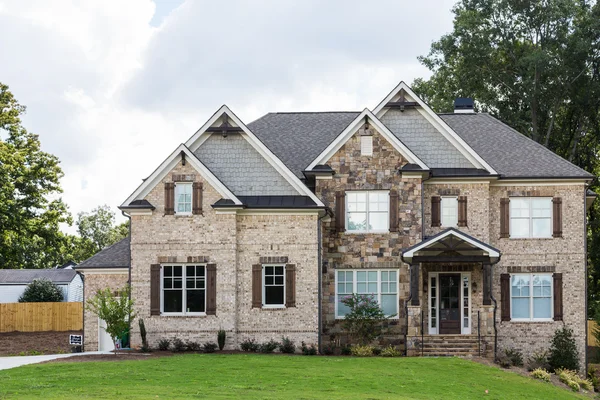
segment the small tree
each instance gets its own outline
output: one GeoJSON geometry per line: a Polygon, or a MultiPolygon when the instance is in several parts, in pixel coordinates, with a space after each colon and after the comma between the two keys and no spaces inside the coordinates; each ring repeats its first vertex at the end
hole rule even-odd
{"type": "Polygon", "coordinates": [[[344,326],[359,343],[363,345],[368,344],[381,335],[383,328],[383,324],[386,320],[386,316],[373,296],[369,295],[352,294],[343,298],[342,303],[349,307],[350,311],[345,315],[344,326]]]}
{"type": "Polygon", "coordinates": [[[553,370],[560,368],[578,371],[580,366],[579,363],[579,355],[573,335],[573,331],[565,326],[562,328],[556,330],[552,341],[548,359],[548,362],[553,370]]]}
{"type": "Polygon", "coordinates": [[[112,339],[115,344],[115,349],[118,338],[129,332],[129,328],[130,324],[134,319],[136,315],[133,309],[133,302],[130,298],[130,288],[128,285],[114,293],[109,289],[99,290],[96,295],[87,301],[86,305],[86,309],[97,315],[101,319],[105,321],[107,325],[105,329],[112,339]]]}
{"type": "Polygon", "coordinates": [[[40,278],[32,281],[26,288],[24,292],[20,297],[18,301],[22,303],[27,302],[61,302],[64,298],[63,291],[58,286],[48,279],[40,278]]]}

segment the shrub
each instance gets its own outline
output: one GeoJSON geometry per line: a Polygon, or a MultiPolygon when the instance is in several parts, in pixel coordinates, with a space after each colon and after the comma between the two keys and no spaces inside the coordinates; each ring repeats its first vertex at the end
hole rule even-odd
{"type": "Polygon", "coordinates": [[[259,348],[259,344],[253,339],[247,339],[242,342],[241,341],[240,347],[242,351],[249,352],[257,352],[259,348]]]}
{"type": "Polygon", "coordinates": [[[528,358],[527,367],[530,372],[537,369],[542,369],[547,370],[549,369],[548,358],[548,351],[536,351],[528,358]]]}
{"type": "Polygon", "coordinates": [[[317,349],[315,345],[314,344],[308,345],[304,342],[302,342],[301,345],[301,350],[303,355],[316,355],[317,353],[317,349]]]}
{"type": "Polygon", "coordinates": [[[368,357],[373,356],[373,350],[374,350],[373,346],[367,345],[355,345],[351,347],[351,353],[353,356],[362,357],[368,357]]]}
{"type": "Polygon", "coordinates": [[[553,337],[551,347],[549,353],[548,362],[552,370],[563,369],[567,369],[577,371],[579,371],[579,355],[573,335],[573,331],[565,326],[560,329],[557,329],[553,337]]]}
{"type": "Polygon", "coordinates": [[[263,343],[259,346],[259,351],[262,353],[272,353],[279,347],[279,343],[272,339],[267,342],[263,343]]]}
{"type": "Polygon", "coordinates": [[[512,366],[516,366],[519,367],[523,366],[523,354],[519,351],[513,348],[509,348],[504,350],[505,354],[511,362],[512,366]]]}
{"type": "Polygon", "coordinates": [[[383,329],[382,325],[387,319],[385,315],[373,295],[369,295],[351,294],[342,299],[342,303],[349,307],[350,311],[344,316],[344,326],[355,338],[359,343],[364,345],[369,343],[379,336],[383,329]]]}
{"type": "Polygon", "coordinates": [[[559,378],[561,382],[565,383],[568,386],[574,391],[579,391],[582,387],[582,389],[590,391],[594,388],[593,384],[591,380],[581,378],[576,372],[578,371],[559,368],[555,372],[559,378]]]}
{"type": "Polygon", "coordinates": [[[160,339],[158,343],[158,346],[159,350],[164,351],[168,351],[170,347],[171,343],[170,340],[166,339],[160,339]]]}
{"type": "Polygon", "coordinates": [[[181,339],[177,338],[175,338],[172,343],[174,352],[184,352],[187,348],[186,344],[181,339]]]}
{"type": "Polygon", "coordinates": [[[293,341],[287,337],[282,337],[281,342],[279,345],[279,349],[281,353],[291,354],[295,353],[296,347],[293,341]]]}
{"type": "Polygon", "coordinates": [[[497,357],[496,362],[498,364],[503,368],[509,369],[512,365],[512,362],[508,356],[504,353],[499,353],[497,357]]]}
{"type": "Polygon", "coordinates": [[[401,355],[400,351],[395,348],[394,346],[390,345],[381,350],[381,356],[386,357],[397,357],[401,356],[401,355]]]}
{"type": "Polygon", "coordinates": [[[202,347],[200,343],[195,341],[188,340],[186,343],[186,347],[188,351],[200,351],[202,347]]]}
{"type": "Polygon", "coordinates": [[[600,380],[597,375],[597,370],[594,366],[590,366],[588,370],[588,378],[592,384],[596,392],[600,391],[600,380]]]}
{"type": "Polygon", "coordinates": [[[142,341],[142,344],[141,351],[145,353],[151,351],[147,341],[147,333],[145,327],[145,325],[143,319],[140,319],[139,322],[140,333],[142,341]]]}
{"type": "Polygon", "coordinates": [[[20,303],[27,302],[62,302],[64,298],[62,290],[50,280],[43,278],[33,280],[29,285],[28,283],[23,293],[18,300],[20,303]]]}
{"type": "Polygon", "coordinates": [[[222,351],[225,345],[226,339],[226,331],[222,329],[221,328],[218,332],[218,346],[220,351],[222,351]]]}
{"type": "Polygon", "coordinates": [[[336,350],[336,346],[335,345],[330,343],[330,344],[325,345],[322,349],[323,354],[326,355],[334,355],[336,350]]]}
{"type": "Polygon", "coordinates": [[[550,373],[544,369],[540,368],[536,368],[538,369],[534,369],[531,373],[531,376],[536,379],[538,379],[546,382],[550,382],[550,373]]]}
{"type": "Polygon", "coordinates": [[[380,347],[374,347],[373,350],[373,355],[378,356],[381,354],[382,350],[380,347]]]}
{"type": "Polygon", "coordinates": [[[202,347],[202,351],[205,353],[214,353],[218,347],[218,346],[216,343],[212,342],[206,342],[202,347]]]}
{"type": "Polygon", "coordinates": [[[352,350],[350,345],[345,345],[341,347],[341,355],[350,355],[352,354],[352,350]]]}

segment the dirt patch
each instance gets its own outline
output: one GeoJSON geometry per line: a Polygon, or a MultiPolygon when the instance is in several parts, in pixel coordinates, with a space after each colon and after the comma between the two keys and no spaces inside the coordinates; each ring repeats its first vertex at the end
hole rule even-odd
{"type": "Polygon", "coordinates": [[[69,334],[83,335],[83,331],[59,332],[51,331],[49,332],[20,332],[0,333],[0,356],[23,355],[56,354],[73,352],[69,343],[69,334]]]}

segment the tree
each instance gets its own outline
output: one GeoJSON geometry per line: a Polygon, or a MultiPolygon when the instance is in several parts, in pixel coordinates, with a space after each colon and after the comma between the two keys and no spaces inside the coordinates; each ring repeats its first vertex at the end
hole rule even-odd
{"type": "Polygon", "coordinates": [[[68,261],[63,254],[66,244],[66,235],[59,230],[59,223],[71,223],[71,217],[64,202],[56,196],[63,192],[59,184],[63,174],[57,157],[41,150],[41,146],[38,136],[28,132],[21,124],[20,116],[25,113],[25,107],[19,104],[7,86],[0,82],[0,268],[44,268],[61,264],[68,261]]]}
{"type": "Polygon", "coordinates": [[[579,371],[579,354],[573,334],[573,331],[565,326],[556,330],[554,335],[549,353],[548,362],[552,369],[554,370],[561,368],[577,371],[579,371]]]}
{"type": "Polygon", "coordinates": [[[32,282],[25,287],[25,290],[18,300],[20,303],[31,302],[60,302],[64,300],[64,295],[62,290],[50,280],[43,278],[32,280],[32,282]]]}
{"type": "Polygon", "coordinates": [[[386,320],[386,316],[373,296],[371,295],[352,294],[345,297],[341,302],[351,310],[344,316],[344,326],[361,345],[365,345],[370,343],[382,333],[382,325],[386,320]]]}
{"type": "Polygon", "coordinates": [[[128,235],[128,221],[115,226],[115,215],[107,204],[95,208],[89,213],[82,212],[78,214],[78,219],[76,223],[78,228],[78,232],[82,240],[81,244],[84,253],[89,254],[87,258],[108,246],[124,238],[128,235]]]}
{"type": "Polygon", "coordinates": [[[106,322],[106,331],[110,336],[116,345],[118,339],[129,333],[130,324],[135,318],[136,314],[133,309],[134,304],[130,297],[130,288],[128,285],[114,293],[108,288],[99,291],[91,298],[87,300],[86,309],[99,317],[106,322]]]}

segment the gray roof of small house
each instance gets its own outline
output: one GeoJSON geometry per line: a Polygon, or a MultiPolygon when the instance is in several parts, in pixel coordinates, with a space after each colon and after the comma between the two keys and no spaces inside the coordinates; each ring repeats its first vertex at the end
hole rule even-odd
{"type": "Polygon", "coordinates": [[[128,268],[130,265],[131,254],[130,249],[130,238],[127,237],[112,245],[107,247],[81,263],[75,267],[77,270],[81,269],[104,268],[128,268]]]}
{"type": "Polygon", "coordinates": [[[78,272],[72,269],[3,269],[0,272],[0,284],[28,284],[37,279],[47,279],[56,284],[66,284],[71,282],[78,272]]]}
{"type": "MultiPolygon", "coordinates": [[[[594,178],[592,175],[486,113],[467,113],[465,114],[439,114],[439,116],[503,178],[594,178]]],[[[249,129],[287,166],[299,177],[303,178],[302,171],[361,113],[357,112],[301,112],[297,113],[269,113],[248,125],[249,129]]],[[[479,173],[470,172],[469,174],[478,175],[479,173]]]]}

